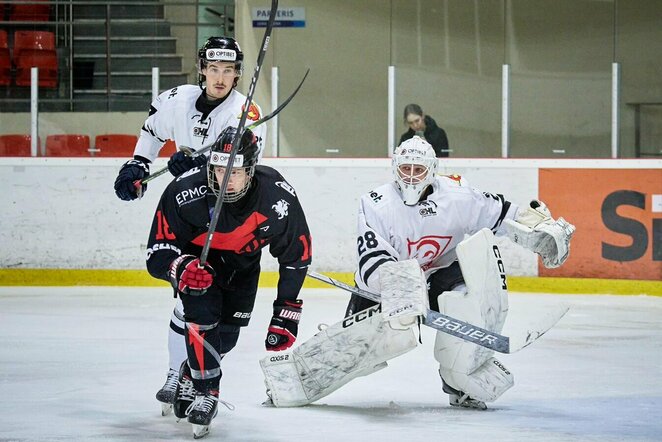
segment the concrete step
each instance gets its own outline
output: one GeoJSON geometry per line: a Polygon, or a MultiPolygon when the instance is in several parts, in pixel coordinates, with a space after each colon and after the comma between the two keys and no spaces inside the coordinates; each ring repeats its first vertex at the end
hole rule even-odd
{"type": "Polygon", "coordinates": [[[97,112],[101,111],[122,112],[136,111],[148,113],[151,101],[151,92],[144,91],[139,93],[130,93],[122,91],[117,91],[121,93],[113,93],[110,97],[106,97],[105,92],[102,94],[98,93],[94,94],[86,93],[89,91],[79,92],[74,90],[74,111],[97,112]]]}
{"type": "MultiPolygon", "coordinates": [[[[110,4],[110,18],[164,18],[164,5],[156,3],[152,5],[144,4],[149,2],[140,1],[141,4],[133,5],[128,4],[116,5],[110,4]]],[[[73,5],[73,15],[74,19],[106,18],[106,6],[102,4],[98,5],[87,4],[77,5],[73,5]]]]}
{"type": "MultiPolygon", "coordinates": [[[[113,19],[110,24],[110,36],[171,36],[170,29],[170,23],[161,19],[113,19]]],[[[106,24],[104,19],[83,19],[81,20],[75,20],[73,29],[74,37],[81,36],[106,36],[106,24]]]]}
{"type": "MultiPolygon", "coordinates": [[[[151,72],[127,72],[123,73],[112,73],[110,80],[111,88],[123,90],[146,90],[151,91],[152,85],[152,79],[151,72]]],[[[160,72],[159,79],[159,87],[163,90],[172,88],[183,84],[187,84],[187,74],[182,72],[160,72]]],[[[92,81],[91,89],[101,89],[105,91],[107,82],[106,72],[95,72],[92,81]]]]}
{"type": "MultiPolygon", "coordinates": [[[[175,37],[161,36],[144,36],[140,37],[111,37],[110,42],[110,48],[111,54],[143,54],[147,53],[160,54],[172,54],[176,53],[176,44],[177,40],[175,37]]],[[[106,38],[102,36],[76,36],[74,39],[74,53],[78,55],[87,54],[106,54],[106,38]]]]}
{"type": "MultiPolygon", "coordinates": [[[[111,54],[110,60],[111,72],[151,72],[152,67],[159,67],[162,72],[182,72],[182,57],[175,54],[145,54],[111,54]]],[[[92,72],[106,72],[106,54],[74,54],[74,65],[87,62],[93,64],[92,72]]]]}

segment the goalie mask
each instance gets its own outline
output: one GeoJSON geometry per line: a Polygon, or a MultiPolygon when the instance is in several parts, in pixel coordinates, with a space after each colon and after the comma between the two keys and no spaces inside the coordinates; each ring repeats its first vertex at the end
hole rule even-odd
{"type": "Polygon", "coordinates": [[[220,194],[220,187],[224,177],[224,173],[231,173],[228,187],[222,196],[224,202],[235,202],[242,198],[249,190],[258,159],[259,149],[257,138],[249,128],[245,130],[241,140],[231,169],[227,167],[232,148],[232,144],[237,131],[236,127],[227,127],[221,134],[219,138],[212,147],[208,161],[208,186],[217,198],[220,194]]]}
{"type": "Polygon", "coordinates": [[[416,205],[427,188],[430,185],[434,182],[438,167],[438,162],[433,148],[429,143],[419,136],[415,136],[405,141],[398,146],[395,151],[392,160],[392,165],[395,181],[400,191],[404,203],[411,206],[416,205]]]}
{"type": "Polygon", "coordinates": [[[203,84],[207,78],[202,74],[202,70],[207,67],[208,63],[215,62],[234,63],[237,74],[233,86],[236,86],[238,79],[242,74],[243,58],[243,53],[239,45],[235,39],[230,37],[210,37],[198,51],[198,83],[201,89],[203,84]]]}

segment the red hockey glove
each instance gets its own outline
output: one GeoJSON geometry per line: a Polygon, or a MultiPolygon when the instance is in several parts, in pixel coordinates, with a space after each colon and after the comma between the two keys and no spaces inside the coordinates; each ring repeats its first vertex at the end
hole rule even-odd
{"type": "Polygon", "coordinates": [[[273,306],[274,313],[269,326],[267,336],[265,342],[266,351],[281,351],[290,348],[296,340],[298,329],[298,325],[301,316],[303,301],[298,299],[293,301],[274,301],[273,306]]]}
{"type": "Polygon", "coordinates": [[[211,285],[215,274],[214,270],[208,265],[201,266],[199,258],[192,255],[181,255],[172,262],[170,266],[170,281],[173,287],[180,293],[196,296],[203,295],[211,285]]]}

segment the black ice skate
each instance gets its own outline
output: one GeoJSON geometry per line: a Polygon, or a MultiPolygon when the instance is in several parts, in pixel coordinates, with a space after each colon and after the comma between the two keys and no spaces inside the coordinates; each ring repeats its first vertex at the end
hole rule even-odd
{"type": "Polygon", "coordinates": [[[187,417],[187,410],[194,400],[196,395],[189,367],[187,361],[184,361],[180,369],[179,376],[179,380],[173,404],[173,411],[178,420],[187,417]]]}
{"type": "Polygon", "coordinates": [[[209,433],[209,428],[212,420],[216,415],[218,411],[219,394],[219,390],[209,390],[205,393],[197,392],[195,399],[187,409],[188,422],[192,424],[194,438],[197,439],[204,437],[209,433]]]}
{"type": "Polygon", "coordinates": [[[156,394],[156,398],[161,404],[161,412],[162,416],[166,416],[171,412],[175,401],[178,384],[178,378],[179,374],[177,370],[170,369],[167,375],[167,378],[163,386],[156,394]]]}
{"type": "Polygon", "coordinates": [[[474,409],[483,410],[487,409],[485,402],[472,398],[469,395],[450,386],[442,379],[443,389],[445,393],[449,394],[449,403],[451,406],[474,409]]]}

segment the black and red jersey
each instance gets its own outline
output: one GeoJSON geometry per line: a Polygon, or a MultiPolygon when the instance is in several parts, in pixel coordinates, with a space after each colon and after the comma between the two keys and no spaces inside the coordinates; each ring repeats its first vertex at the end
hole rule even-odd
{"type": "MultiPolygon", "coordinates": [[[[294,300],[298,295],[312,258],[311,239],[305,216],[295,192],[278,171],[266,166],[257,166],[248,193],[235,203],[223,203],[219,219],[212,240],[207,262],[215,269],[218,278],[229,278],[247,272],[260,272],[261,249],[269,245],[269,252],[279,261],[278,299],[294,300]]],[[[208,188],[206,167],[199,167],[189,171],[172,181],[164,191],[156,211],[149,236],[147,252],[147,269],[152,276],[168,281],[168,273],[171,262],[181,254],[200,255],[205,242],[216,198],[208,188]]]]}

